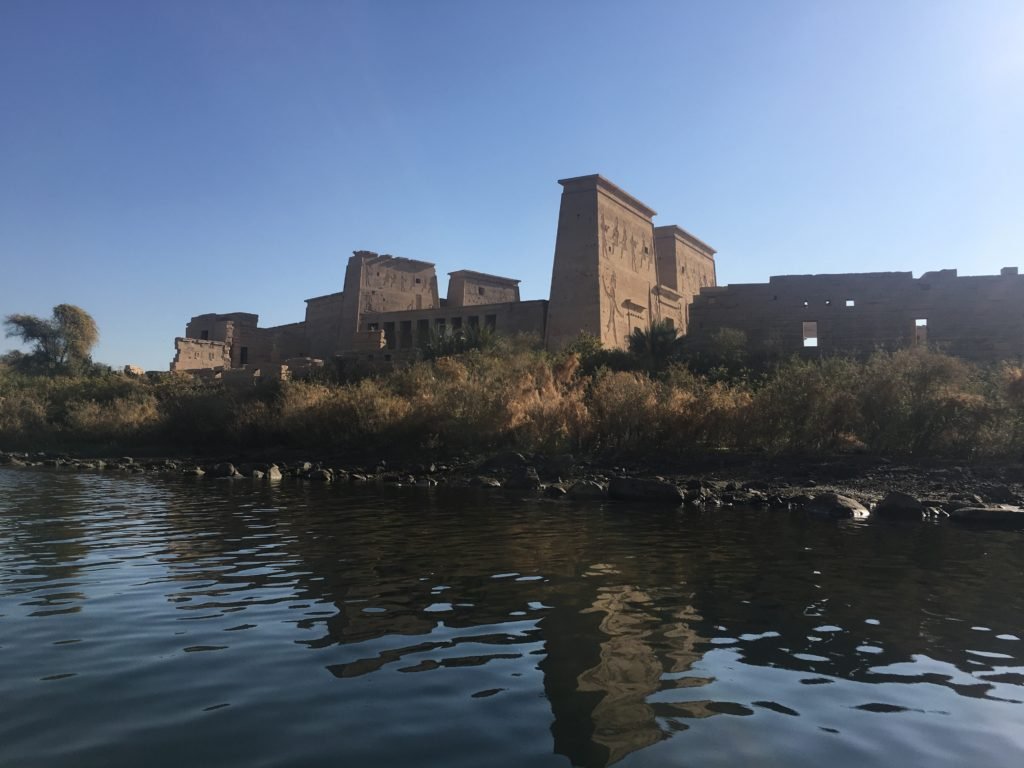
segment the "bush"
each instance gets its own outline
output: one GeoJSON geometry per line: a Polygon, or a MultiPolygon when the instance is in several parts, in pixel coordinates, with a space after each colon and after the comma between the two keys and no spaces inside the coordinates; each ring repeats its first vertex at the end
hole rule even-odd
{"type": "Polygon", "coordinates": [[[108,374],[73,377],[32,377],[0,366],[0,448],[127,452],[141,448],[185,452],[240,451],[284,446],[330,452],[423,455],[455,454],[509,448],[530,452],[607,452],[620,455],[719,449],[755,449],[778,453],[818,454],[857,448],[882,455],[955,456],[1014,456],[1024,450],[1024,370],[1014,364],[984,369],[924,348],[877,354],[863,363],[839,358],[785,360],[760,377],[719,375],[720,367],[698,373],[677,362],[653,378],[643,371],[586,366],[614,353],[583,337],[556,356],[538,349],[536,338],[496,338],[492,347],[415,363],[386,375],[346,382],[298,381],[242,389],[197,383],[188,377],[167,376],[152,380],[108,374]]]}

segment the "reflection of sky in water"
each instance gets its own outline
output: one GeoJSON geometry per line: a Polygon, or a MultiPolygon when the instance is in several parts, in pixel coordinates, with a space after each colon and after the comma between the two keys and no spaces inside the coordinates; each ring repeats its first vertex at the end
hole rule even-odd
{"type": "Polygon", "coordinates": [[[906,764],[1015,766],[1024,761],[1024,650],[1019,639],[1024,607],[1019,534],[907,526],[821,524],[774,512],[723,510],[707,515],[422,492],[358,490],[1,471],[0,492],[0,697],[11,716],[0,721],[0,763],[7,765],[207,764],[272,766],[350,763],[420,765],[820,765],[906,764]]]}

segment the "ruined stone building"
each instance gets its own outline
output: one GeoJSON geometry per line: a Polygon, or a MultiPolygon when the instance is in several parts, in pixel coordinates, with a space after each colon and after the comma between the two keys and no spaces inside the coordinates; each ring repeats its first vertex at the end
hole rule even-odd
{"type": "Polygon", "coordinates": [[[555,350],[586,332],[608,347],[624,348],[631,331],[666,321],[687,335],[694,350],[713,349],[723,328],[743,331],[751,351],[768,353],[865,354],[876,349],[927,343],[964,358],[983,361],[1024,358],[1024,280],[1013,267],[996,276],[959,277],[954,269],[927,273],[916,279],[908,272],[772,277],[768,283],[716,286],[715,250],[677,225],[653,226],[655,211],[600,175],[563,179],[549,300],[521,301],[518,280],[467,270],[450,272],[446,298],[440,298],[435,264],[359,250],[349,258],[341,291],[306,300],[305,319],[288,325],[259,328],[257,315],[243,312],[194,316],[176,343],[172,371],[230,371],[302,367],[311,359],[352,358],[385,363],[412,358],[427,338],[481,328],[500,333],[531,333],[555,350]]]}
{"type": "Polygon", "coordinates": [[[877,350],[925,343],[953,355],[980,362],[1018,360],[1024,357],[1024,279],[1013,266],[991,276],[960,276],[952,269],[925,273],[916,279],[908,272],[788,276],[771,277],[765,284],[737,284],[703,289],[691,306],[690,344],[697,350],[709,350],[715,347],[721,328],[738,329],[745,334],[749,351],[785,355],[801,351],[817,354],[865,355],[877,350]]]}
{"type": "Polygon", "coordinates": [[[450,272],[446,298],[440,298],[434,264],[359,250],[348,260],[341,292],[307,299],[304,321],[260,329],[256,313],[201,314],[190,319],[183,337],[176,338],[172,371],[205,371],[295,365],[308,358],[352,357],[384,362],[405,358],[433,335],[485,328],[498,333],[532,333],[554,349],[586,332],[610,347],[624,347],[629,334],[636,328],[646,329],[654,322],[666,320],[686,332],[690,300],[701,288],[715,285],[715,250],[678,226],[653,226],[654,211],[598,174],[559,181],[563,188],[556,241],[550,299],[521,301],[518,280],[467,270],[450,272]]]}

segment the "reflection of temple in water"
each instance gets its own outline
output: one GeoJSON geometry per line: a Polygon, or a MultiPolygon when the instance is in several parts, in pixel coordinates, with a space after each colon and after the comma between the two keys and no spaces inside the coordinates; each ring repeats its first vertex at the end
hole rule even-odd
{"type": "MultiPolygon", "coordinates": [[[[566,529],[542,539],[522,535],[514,516],[503,519],[472,517],[463,520],[458,533],[447,532],[447,549],[423,545],[438,534],[429,521],[430,509],[421,507],[382,537],[377,518],[349,519],[344,526],[311,514],[293,501],[289,517],[203,517],[205,527],[224,526],[223,534],[204,539],[209,546],[226,548],[220,563],[237,560],[237,569],[205,574],[201,566],[186,575],[215,577],[221,588],[236,578],[271,588],[279,577],[271,572],[251,572],[252,551],[246,544],[245,526],[257,522],[265,534],[272,529],[283,550],[302,564],[289,588],[289,598],[329,609],[297,620],[296,625],[313,633],[300,642],[312,648],[367,645],[368,653],[326,667],[336,678],[355,678],[397,663],[399,671],[426,671],[440,667],[470,666],[523,655],[522,645],[543,643],[543,654],[538,656],[544,691],[551,708],[552,750],[579,766],[608,766],[687,727],[684,720],[713,714],[702,701],[670,702],[648,701],[663,690],[706,685],[709,679],[685,675],[702,654],[697,648],[706,641],[695,629],[704,622],[687,596],[688,568],[681,560],[655,578],[641,561],[620,558],[587,536],[587,522],[562,522],[566,529]],[[545,611],[523,618],[535,627],[511,636],[501,630],[525,596],[538,593],[513,579],[494,579],[495,562],[504,562],[528,573],[542,573],[553,581],[544,591],[545,611]],[[436,602],[455,607],[440,614],[429,611],[436,602]],[[434,633],[440,619],[451,632],[440,636],[434,633]],[[598,550],[618,567],[595,561],[598,550]],[[224,544],[233,541],[240,545],[234,552],[224,544]],[[481,547],[497,549],[481,557],[481,547]]],[[[220,602],[229,595],[213,589],[206,595],[220,602]]]]}
{"type": "MultiPolygon", "coordinates": [[[[709,679],[684,675],[701,656],[696,646],[705,640],[692,627],[702,620],[691,605],[675,610],[669,619],[652,609],[654,600],[647,592],[627,584],[600,586],[589,607],[556,609],[542,621],[548,656],[539,665],[545,673],[545,688],[555,719],[552,729],[555,752],[567,756],[575,766],[607,766],[686,727],[676,717],[705,717],[715,714],[699,701],[675,704],[647,702],[650,696],[668,687],[692,687],[708,684],[709,679]]],[[[614,576],[614,569],[598,564],[590,570],[614,576]]]]}

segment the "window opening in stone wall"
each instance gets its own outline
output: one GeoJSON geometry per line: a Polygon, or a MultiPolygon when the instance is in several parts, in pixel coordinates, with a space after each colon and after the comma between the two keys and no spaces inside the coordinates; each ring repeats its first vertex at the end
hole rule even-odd
{"type": "Polygon", "coordinates": [[[920,345],[927,343],[927,318],[919,318],[915,320],[915,343],[920,345]]]}
{"type": "Polygon", "coordinates": [[[430,329],[429,319],[421,319],[417,321],[417,335],[420,343],[424,343],[429,339],[430,329]]]}
{"type": "Polygon", "coordinates": [[[483,286],[478,286],[478,295],[484,296],[485,290],[483,286]]]}
{"type": "Polygon", "coordinates": [[[461,329],[463,325],[463,319],[460,317],[451,318],[451,326],[453,331],[461,329]]]}
{"type": "Polygon", "coordinates": [[[664,322],[669,328],[675,328],[675,324],[674,319],[670,318],[666,318],[665,317],[664,322]]]}
{"type": "Polygon", "coordinates": [[[438,334],[442,336],[445,332],[446,326],[446,320],[443,318],[435,318],[435,328],[438,334]]]}
{"type": "Polygon", "coordinates": [[[496,315],[491,314],[489,315],[485,315],[484,322],[485,328],[492,331],[496,330],[496,315]]]}
{"type": "Polygon", "coordinates": [[[849,308],[855,307],[856,303],[855,300],[851,299],[847,299],[845,302],[845,306],[849,308]]]}
{"type": "Polygon", "coordinates": [[[384,322],[384,328],[386,347],[388,349],[393,349],[396,347],[395,330],[395,322],[384,322]]]}
{"type": "Polygon", "coordinates": [[[803,333],[803,347],[807,348],[818,347],[818,335],[817,322],[813,321],[806,321],[802,323],[803,333]]]}
{"type": "Polygon", "coordinates": [[[248,363],[248,348],[243,345],[240,349],[240,364],[244,366],[248,363]]]}
{"type": "Polygon", "coordinates": [[[479,316],[470,316],[467,318],[468,326],[469,328],[474,329],[479,328],[479,316]]]}
{"type": "Polygon", "coordinates": [[[420,284],[422,283],[422,279],[419,277],[415,278],[415,284],[420,284]]]}
{"type": "Polygon", "coordinates": [[[201,339],[204,340],[208,340],[209,338],[209,332],[208,330],[205,330],[201,331],[201,339]]]}
{"type": "Polygon", "coordinates": [[[408,320],[403,321],[400,321],[399,328],[399,346],[405,348],[412,347],[412,321],[408,320]]]}

